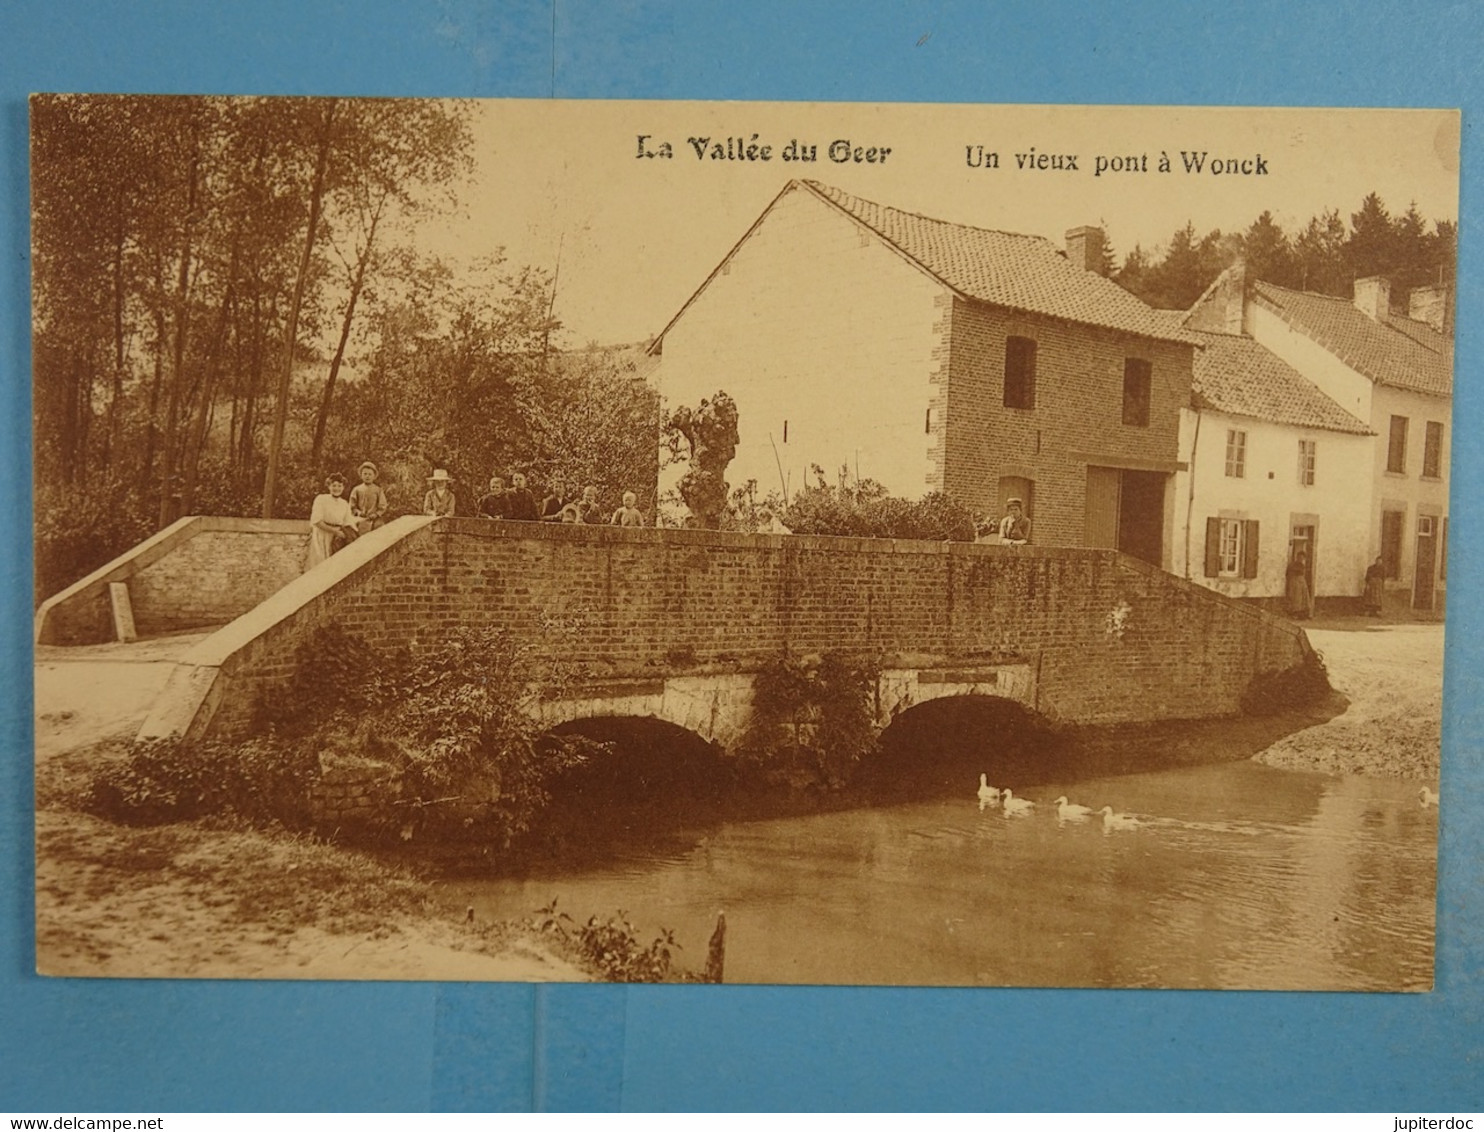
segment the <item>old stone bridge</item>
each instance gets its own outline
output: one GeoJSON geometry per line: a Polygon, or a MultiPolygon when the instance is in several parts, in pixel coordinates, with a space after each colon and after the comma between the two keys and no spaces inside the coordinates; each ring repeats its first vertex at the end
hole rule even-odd
{"type": "Polygon", "coordinates": [[[37,613],[38,665],[103,654],[117,658],[133,644],[105,645],[121,636],[144,638],[162,672],[140,734],[233,735],[248,729],[255,703],[291,677],[296,646],[318,625],[335,622],[379,645],[416,645],[458,626],[503,626],[583,673],[578,683],[532,707],[547,723],[614,715],[657,717],[725,746],[741,735],[750,710],[753,674],[785,650],[805,656],[834,650],[872,660],[881,670],[877,701],[880,725],[912,705],[944,696],[983,695],[1007,698],[1053,722],[1103,723],[1217,716],[1234,712],[1253,676],[1299,663],[1309,647],[1301,629],[1112,551],[511,523],[406,517],[364,537],[308,573],[299,573],[308,530],[304,522],[188,517],[45,603],[37,613]]]}

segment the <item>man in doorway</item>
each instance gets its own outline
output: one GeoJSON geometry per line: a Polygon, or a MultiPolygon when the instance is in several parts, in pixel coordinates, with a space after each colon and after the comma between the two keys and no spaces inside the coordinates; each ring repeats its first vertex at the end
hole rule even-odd
{"type": "Polygon", "coordinates": [[[1007,502],[1007,513],[999,522],[999,533],[1002,544],[1013,545],[1025,545],[1031,540],[1031,521],[1024,515],[1022,499],[1013,496],[1007,502]]]}

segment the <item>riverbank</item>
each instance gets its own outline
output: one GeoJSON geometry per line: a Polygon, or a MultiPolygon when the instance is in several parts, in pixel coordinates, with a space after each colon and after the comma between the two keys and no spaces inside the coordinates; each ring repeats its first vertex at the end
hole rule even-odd
{"type": "Polygon", "coordinates": [[[1281,738],[1255,757],[1257,761],[1277,768],[1405,779],[1435,783],[1439,778],[1443,673],[1444,633],[1441,622],[1380,625],[1357,618],[1307,629],[1312,645],[1324,657],[1332,686],[1350,702],[1346,711],[1332,719],[1281,738]]]}
{"type": "Polygon", "coordinates": [[[82,811],[87,784],[102,762],[120,757],[125,745],[117,734],[100,739],[90,726],[77,731],[91,741],[69,745],[67,721],[54,719],[39,729],[37,759],[37,969],[44,974],[61,976],[514,981],[589,981],[596,977],[534,928],[514,922],[480,923],[444,897],[440,886],[416,874],[303,835],[209,821],[142,827],[116,825],[82,811]]]}

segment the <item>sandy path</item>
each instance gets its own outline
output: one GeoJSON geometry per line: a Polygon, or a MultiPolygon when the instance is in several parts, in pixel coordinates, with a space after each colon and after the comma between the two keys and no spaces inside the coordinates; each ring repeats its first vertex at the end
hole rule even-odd
{"type": "Polygon", "coordinates": [[[1404,624],[1346,629],[1309,629],[1310,641],[1325,659],[1332,685],[1350,701],[1347,711],[1330,721],[1287,736],[1257,756],[1257,761],[1284,768],[1402,778],[1435,783],[1439,775],[1444,627],[1440,624],[1404,624]]]}
{"type": "Polygon", "coordinates": [[[65,753],[111,739],[132,737],[138,730],[175,667],[177,658],[208,634],[194,633],[155,638],[147,641],[70,647],[37,646],[35,669],[36,737],[38,759],[65,753]]]}

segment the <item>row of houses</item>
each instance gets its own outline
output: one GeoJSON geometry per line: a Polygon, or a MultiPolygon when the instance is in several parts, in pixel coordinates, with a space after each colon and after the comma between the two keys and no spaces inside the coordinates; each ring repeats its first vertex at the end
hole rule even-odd
{"type": "Polygon", "coordinates": [[[1116,548],[1238,598],[1277,600],[1300,549],[1319,602],[1360,596],[1366,567],[1380,555],[1394,601],[1436,609],[1444,588],[1453,349],[1447,296],[1438,288],[1413,292],[1407,315],[1393,313],[1385,279],[1359,280],[1353,302],[1250,281],[1239,264],[1223,274],[1188,312],[1156,311],[1100,274],[1102,232],[1090,226],[1069,230],[1063,243],[947,222],[866,201],[814,181],[787,184],[652,343],[662,392],[669,404],[692,404],[722,388],[738,403],[740,442],[727,478],[790,496],[807,483],[811,466],[878,481],[903,498],[939,490],[985,514],[1001,514],[1009,497],[1024,499],[1038,543],[1116,548]]]}

